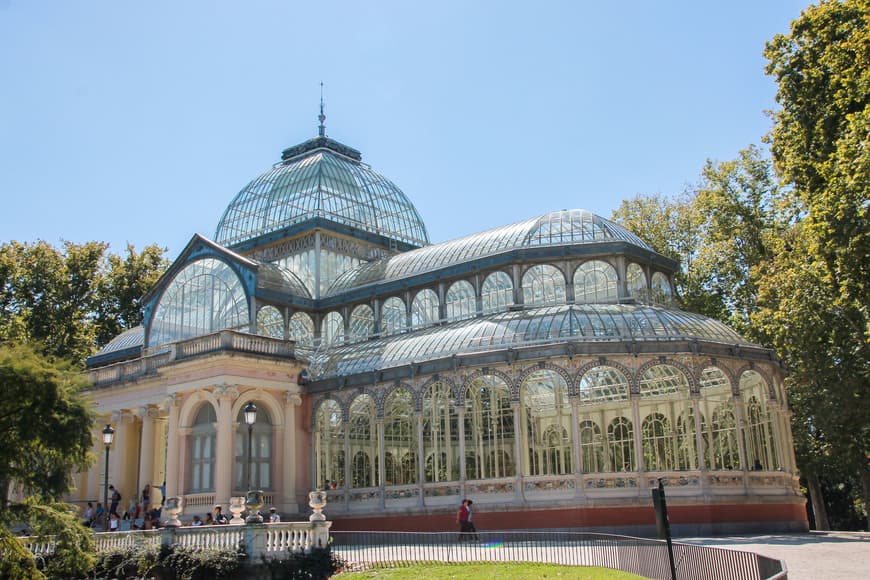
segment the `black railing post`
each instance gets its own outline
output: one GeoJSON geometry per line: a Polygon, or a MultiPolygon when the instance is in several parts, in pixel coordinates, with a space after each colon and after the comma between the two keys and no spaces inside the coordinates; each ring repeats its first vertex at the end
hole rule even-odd
{"type": "Polygon", "coordinates": [[[663,483],[663,478],[658,478],[658,488],[652,489],[652,495],[655,511],[657,528],[660,537],[664,537],[667,544],[668,553],[672,580],[676,580],[676,573],[671,534],[668,517],[664,488],[663,483]]]}

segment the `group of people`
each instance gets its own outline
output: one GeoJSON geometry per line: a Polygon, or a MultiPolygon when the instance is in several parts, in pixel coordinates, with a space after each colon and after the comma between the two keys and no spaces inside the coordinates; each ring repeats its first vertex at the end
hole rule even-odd
{"type": "MultiPolygon", "coordinates": [[[[204,520],[197,515],[193,516],[190,526],[228,525],[230,521],[222,511],[222,506],[218,505],[214,507],[213,513],[206,513],[204,520]]],[[[271,507],[269,511],[269,515],[267,519],[268,523],[277,523],[281,521],[280,515],[275,507],[271,507]]]]}
{"type": "Polygon", "coordinates": [[[131,498],[126,510],[119,512],[122,499],[121,493],[112,485],[108,486],[109,498],[109,507],[107,511],[101,502],[97,502],[95,507],[93,502],[88,502],[84,515],[83,524],[89,527],[104,528],[114,532],[120,529],[151,529],[159,526],[162,504],[154,506],[152,500],[152,488],[150,484],[146,484],[138,498],[131,498]]]}

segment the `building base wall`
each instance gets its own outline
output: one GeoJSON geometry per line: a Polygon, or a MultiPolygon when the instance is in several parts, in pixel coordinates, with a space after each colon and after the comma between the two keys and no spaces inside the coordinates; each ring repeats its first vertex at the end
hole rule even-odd
{"type": "MultiPolygon", "coordinates": [[[[483,506],[474,513],[474,522],[479,531],[527,529],[580,531],[623,534],[651,537],[656,535],[654,510],[651,506],[572,508],[487,512],[483,506]]],[[[668,507],[670,522],[674,536],[717,535],[746,533],[807,532],[809,526],[803,502],[782,503],[695,505],[677,505],[668,507]]],[[[455,514],[399,514],[392,516],[334,517],[332,531],[399,531],[432,532],[456,531],[455,514]]]]}

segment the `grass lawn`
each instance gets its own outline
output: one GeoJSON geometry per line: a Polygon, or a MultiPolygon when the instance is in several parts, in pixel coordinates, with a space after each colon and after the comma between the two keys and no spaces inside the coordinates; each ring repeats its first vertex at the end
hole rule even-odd
{"type": "Polygon", "coordinates": [[[607,568],[593,567],[567,566],[551,564],[505,562],[500,563],[434,564],[420,564],[398,568],[375,568],[359,572],[347,572],[335,576],[343,580],[357,580],[374,578],[388,580],[424,580],[428,579],[487,580],[494,578],[516,580],[537,580],[543,578],[554,578],[578,580],[636,580],[644,577],[607,568]]]}

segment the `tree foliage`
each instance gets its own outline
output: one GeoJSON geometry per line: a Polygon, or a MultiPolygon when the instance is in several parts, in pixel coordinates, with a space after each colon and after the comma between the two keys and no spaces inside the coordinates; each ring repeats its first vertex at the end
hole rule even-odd
{"type": "Polygon", "coordinates": [[[45,242],[21,243],[14,241],[0,246],[0,341],[38,343],[46,353],[80,362],[123,330],[141,323],[141,298],[167,266],[163,250],[152,244],[139,253],[130,245],[123,257],[107,253],[108,245],[98,242],[90,242],[80,245],[65,241],[61,250],[45,242]]]}

